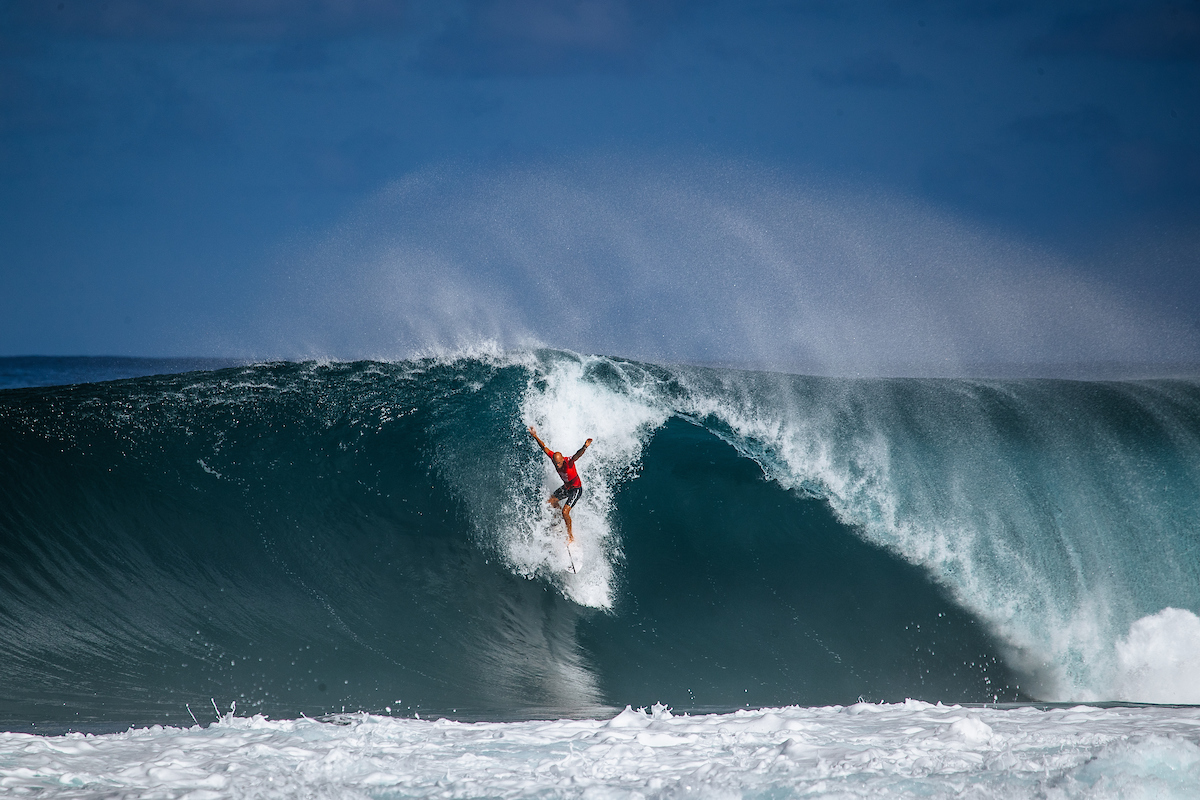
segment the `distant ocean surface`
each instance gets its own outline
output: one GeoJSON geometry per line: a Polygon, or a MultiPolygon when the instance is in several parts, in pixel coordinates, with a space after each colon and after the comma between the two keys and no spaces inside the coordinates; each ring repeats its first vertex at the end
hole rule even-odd
{"type": "Polygon", "coordinates": [[[23,356],[19,357],[0,357],[0,389],[88,383],[201,370],[212,370],[245,363],[241,360],[209,358],[164,358],[57,356],[23,356]]]}
{"type": "Polygon", "coordinates": [[[19,795],[86,797],[739,796],[1196,797],[1200,790],[1200,694],[1200,381],[1190,378],[1139,380],[840,378],[656,364],[545,349],[390,362],[246,363],[184,359],[0,358],[0,664],[0,786],[19,795]],[[572,548],[544,500],[558,481],[525,430],[530,425],[566,453],[595,438],[579,466],[584,485],[572,548]]]}

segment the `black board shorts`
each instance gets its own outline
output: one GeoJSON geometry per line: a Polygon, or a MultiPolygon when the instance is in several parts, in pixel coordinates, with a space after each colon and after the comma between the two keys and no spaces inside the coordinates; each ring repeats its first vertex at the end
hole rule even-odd
{"type": "Polygon", "coordinates": [[[570,508],[580,499],[583,490],[581,486],[569,487],[565,484],[553,492],[552,497],[559,499],[560,503],[563,507],[570,508]]]}

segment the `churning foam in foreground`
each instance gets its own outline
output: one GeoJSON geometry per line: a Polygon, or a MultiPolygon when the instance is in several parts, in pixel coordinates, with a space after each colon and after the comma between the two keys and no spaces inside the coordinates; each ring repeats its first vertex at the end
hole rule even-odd
{"type": "Polygon", "coordinates": [[[703,716],[675,716],[659,705],[649,713],[627,709],[611,719],[472,724],[360,715],[344,716],[332,722],[226,717],[208,727],[143,729],[102,736],[75,734],[52,737],[0,732],[0,787],[14,796],[210,798],[275,797],[443,797],[648,798],[686,796],[715,797],[912,797],[1193,798],[1200,786],[1200,709],[1192,708],[966,708],[908,701],[902,704],[769,709],[703,716]]]}

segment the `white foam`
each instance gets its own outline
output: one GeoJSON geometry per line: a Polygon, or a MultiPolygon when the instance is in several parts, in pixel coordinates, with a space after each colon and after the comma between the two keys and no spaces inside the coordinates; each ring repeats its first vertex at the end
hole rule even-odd
{"type": "Polygon", "coordinates": [[[102,736],[74,734],[50,737],[0,732],[0,791],[10,796],[135,798],[366,797],[713,797],[1006,797],[1102,798],[1115,797],[1194,798],[1200,788],[1200,708],[966,708],[908,701],[902,704],[815,708],[792,707],[699,716],[672,715],[667,709],[625,710],[613,718],[505,723],[461,723],[347,714],[333,722],[226,717],[207,727],[142,729],[102,736]]]}
{"type": "Polygon", "coordinates": [[[1157,703],[1200,703],[1200,618],[1189,611],[1175,608],[1166,608],[1156,614],[1137,619],[1130,627],[1128,635],[1115,643],[1116,659],[1119,670],[1112,694],[1123,700],[1157,703]]]}
{"type": "Polygon", "coordinates": [[[946,732],[949,738],[957,739],[970,744],[980,744],[989,741],[994,735],[993,729],[976,716],[967,716],[950,724],[946,732]]]}
{"type": "Polygon", "coordinates": [[[620,483],[632,477],[651,431],[661,425],[671,413],[617,363],[600,357],[556,357],[546,368],[533,372],[522,402],[522,424],[533,425],[548,446],[571,456],[589,437],[595,441],[577,465],[585,491],[572,513],[575,540],[568,555],[561,515],[544,501],[561,482],[548,459],[542,459],[540,473],[534,476],[536,505],[530,509],[526,487],[514,487],[511,502],[520,509],[504,539],[505,552],[518,571],[528,574],[550,571],[560,583],[567,597],[584,606],[610,608],[613,600],[613,564],[619,556],[619,543],[613,532],[610,517],[614,494],[620,483]],[[602,368],[604,379],[617,382],[611,389],[594,372],[602,368]],[[567,572],[569,554],[576,562],[576,573],[567,572]]]}

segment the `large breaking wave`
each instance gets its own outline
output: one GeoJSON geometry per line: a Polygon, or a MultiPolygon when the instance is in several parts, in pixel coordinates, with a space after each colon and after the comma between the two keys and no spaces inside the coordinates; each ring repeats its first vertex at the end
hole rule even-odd
{"type": "Polygon", "coordinates": [[[541,349],[396,362],[280,363],[63,387],[0,392],[0,644],[6,670],[2,707],[10,720],[178,721],[210,699],[283,716],[353,709],[432,712],[499,718],[585,713],[602,706],[664,702],[686,710],[914,698],[949,701],[1114,699],[1200,702],[1190,677],[1200,665],[1200,589],[1196,518],[1200,518],[1200,385],[1192,381],[1091,382],[825,378],[658,365],[541,349]],[[556,448],[571,451],[590,435],[597,443],[579,465],[587,490],[576,512],[578,544],[569,552],[545,501],[554,473],[524,432],[533,423],[556,448]]]}

